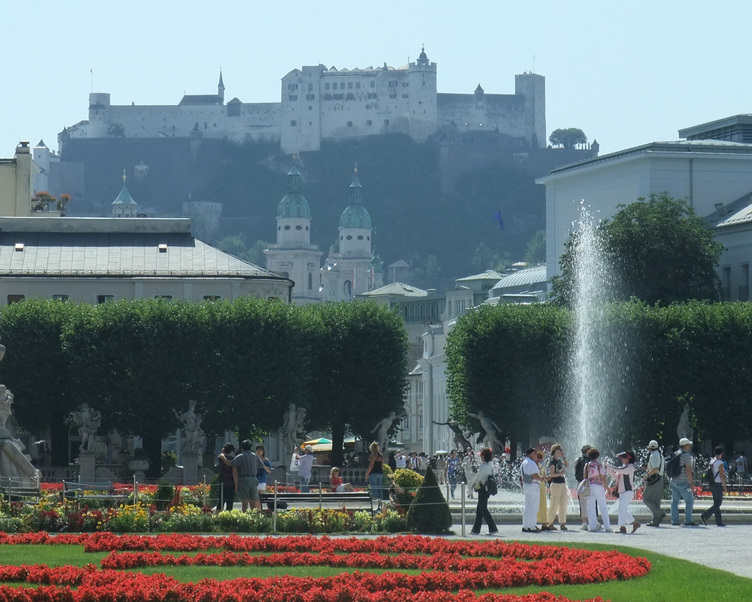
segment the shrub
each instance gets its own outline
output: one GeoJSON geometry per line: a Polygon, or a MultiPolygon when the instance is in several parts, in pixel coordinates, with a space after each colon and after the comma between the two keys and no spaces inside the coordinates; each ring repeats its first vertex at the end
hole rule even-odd
{"type": "Polygon", "coordinates": [[[249,533],[265,533],[271,531],[271,518],[263,512],[254,509],[249,512],[243,512],[239,510],[225,511],[220,512],[216,519],[222,531],[229,531],[249,533]]]}
{"type": "Polygon", "coordinates": [[[158,484],[157,490],[154,496],[154,504],[158,510],[165,510],[172,504],[175,493],[175,489],[173,485],[165,481],[160,481],[158,484]]]}
{"type": "Polygon", "coordinates": [[[409,530],[421,533],[443,533],[448,531],[452,524],[452,519],[450,509],[439,488],[434,472],[429,468],[423,481],[407,513],[407,526],[409,530]]]}
{"type": "Polygon", "coordinates": [[[0,532],[11,533],[17,533],[21,531],[23,527],[23,520],[19,518],[7,516],[0,516],[0,532]]]}
{"type": "Polygon", "coordinates": [[[394,479],[396,494],[396,502],[405,512],[410,506],[415,496],[417,490],[423,482],[423,477],[416,472],[410,469],[397,469],[394,474],[394,479]]]}

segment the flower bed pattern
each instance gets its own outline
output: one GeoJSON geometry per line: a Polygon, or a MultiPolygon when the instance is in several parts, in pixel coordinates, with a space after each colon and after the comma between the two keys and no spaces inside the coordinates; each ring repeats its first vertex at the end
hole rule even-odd
{"type": "Polygon", "coordinates": [[[476,542],[414,536],[380,537],[373,539],[314,537],[310,536],[269,538],[231,536],[223,537],[200,537],[182,534],[168,534],[156,536],[116,535],[110,533],[49,536],[45,533],[10,535],[0,533],[0,545],[18,544],[83,545],[90,552],[110,551],[98,567],[0,566],[0,583],[19,582],[40,586],[35,588],[0,585],[0,602],[88,602],[93,600],[218,602],[222,601],[339,602],[350,600],[369,602],[440,602],[481,600],[485,602],[562,602],[568,599],[545,592],[522,596],[495,594],[476,595],[474,590],[495,589],[527,585],[584,584],[644,576],[651,568],[646,558],[635,558],[615,551],[601,552],[499,541],[476,542]],[[138,567],[179,565],[255,566],[327,566],[396,571],[380,574],[357,572],[322,578],[302,577],[244,578],[227,581],[203,580],[197,583],[181,583],[169,576],[120,572],[138,567]],[[164,552],[200,552],[194,556],[165,554],[164,552]],[[401,568],[425,571],[419,574],[399,573],[401,568]]]}

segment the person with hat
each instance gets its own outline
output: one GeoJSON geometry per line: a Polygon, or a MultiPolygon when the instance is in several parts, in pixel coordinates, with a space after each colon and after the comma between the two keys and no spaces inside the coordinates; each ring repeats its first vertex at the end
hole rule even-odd
{"type": "MultiPolygon", "coordinates": [[[[584,469],[589,461],[587,454],[591,447],[589,444],[584,444],[581,449],[581,455],[575,462],[574,469],[576,482],[579,483],[585,478],[584,469]]],[[[581,529],[584,530],[588,530],[588,517],[587,513],[588,503],[588,495],[587,490],[580,493],[578,493],[578,498],[580,510],[580,515],[582,524],[581,529]]]]}
{"type": "Polygon", "coordinates": [[[621,461],[621,466],[616,467],[610,464],[606,465],[606,470],[609,475],[616,479],[616,492],[619,498],[618,524],[620,533],[626,534],[628,525],[632,526],[632,534],[642,525],[629,513],[629,505],[633,499],[634,491],[635,454],[631,449],[617,454],[621,461]]]}
{"type": "Polygon", "coordinates": [[[523,522],[522,532],[527,533],[538,533],[542,530],[537,527],[537,517],[540,501],[540,489],[539,482],[541,478],[537,461],[537,451],[533,448],[528,448],[525,453],[526,457],[521,466],[522,486],[524,497],[523,522]]]}
{"type": "Polygon", "coordinates": [[[693,505],[694,507],[692,460],[692,455],[690,451],[693,444],[688,438],[684,437],[679,440],[680,454],[680,472],[678,476],[671,479],[671,491],[672,495],[671,508],[671,517],[672,525],[679,526],[679,506],[680,500],[684,500],[685,504],[685,519],[684,526],[696,526],[692,519],[693,505]]]}
{"type": "Polygon", "coordinates": [[[661,502],[663,491],[665,465],[665,461],[659,450],[659,443],[655,440],[651,440],[648,445],[649,455],[646,473],[644,481],[643,502],[652,514],[652,520],[646,525],[654,527],[659,527],[660,523],[665,519],[666,514],[661,507],[661,502]]]}
{"type": "Polygon", "coordinates": [[[300,481],[300,487],[301,493],[308,493],[310,490],[310,483],[312,475],[312,467],[315,462],[315,457],[313,454],[313,447],[310,445],[306,445],[302,456],[295,454],[299,464],[298,473],[300,481]]]}

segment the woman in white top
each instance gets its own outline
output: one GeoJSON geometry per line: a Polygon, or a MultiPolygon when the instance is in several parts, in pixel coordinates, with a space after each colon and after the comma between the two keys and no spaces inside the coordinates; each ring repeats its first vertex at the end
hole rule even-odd
{"type": "Polygon", "coordinates": [[[711,515],[715,514],[716,525],[720,527],[726,526],[723,521],[720,509],[723,499],[723,495],[727,485],[725,467],[723,459],[724,448],[718,445],[714,450],[715,457],[711,463],[710,468],[712,471],[712,479],[710,483],[710,487],[714,504],[701,515],[701,519],[704,525],[707,525],[707,520],[711,515]]]}
{"type": "Polygon", "coordinates": [[[606,532],[612,532],[608,511],[606,497],[606,472],[604,467],[598,460],[600,453],[598,449],[593,447],[587,453],[589,460],[585,468],[585,477],[588,478],[590,486],[590,493],[587,500],[588,508],[587,513],[589,530],[592,532],[597,531],[598,523],[596,512],[596,503],[603,522],[603,526],[606,532]]]}
{"type": "Polygon", "coordinates": [[[490,448],[483,448],[480,453],[482,462],[475,477],[475,488],[478,495],[478,500],[476,512],[476,517],[471,532],[474,535],[479,535],[483,520],[487,522],[489,535],[498,534],[498,529],[487,507],[487,503],[490,496],[485,486],[489,477],[493,475],[492,457],[492,452],[490,448]]]}
{"type": "Polygon", "coordinates": [[[631,525],[633,534],[641,525],[629,512],[629,505],[633,499],[634,491],[634,475],[635,469],[634,465],[635,455],[631,449],[617,454],[621,461],[621,466],[615,467],[609,464],[606,468],[608,474],[616,479],[619,502],[618,523],[620,533],[625,534],[627,525],[631,525]]]}

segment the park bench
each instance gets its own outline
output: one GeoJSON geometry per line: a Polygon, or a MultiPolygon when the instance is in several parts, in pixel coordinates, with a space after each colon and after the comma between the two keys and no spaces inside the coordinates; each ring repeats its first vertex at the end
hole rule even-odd
{"type": "Polygon", "coordinates": [[[103,501],[109,504],[121,502],[128,498],[128,493],[123,492],[119,492],[111,482],[84,483],[64,480],[61,495],[64,500],[71,500],[79,504],[89,501],[103,501]]]}
{"type": "Polygon", "coordinates": [[[0,477],[0,499],[5,499],[10,502],[15,501],[21,501],[30,498],[37,498],[41,497],[40,483],[38,478],[35,486],[30,486],[27,479],[24,480],[13,477],[0,477]]]}
{"type": "Polygon", "coordinates": [[[289,507],[304,507],[317,506],[320,510],[325,505],[334,505],[350,509],[357,508],[367,509],[373,514],[373,501],[368,491],[341,492],[326,491],[322,488],[305,493],[274,490],[274,486],[259,494],[262,505],[266,504],[271,511],[277,508],[282,509],[289,507]]]}

